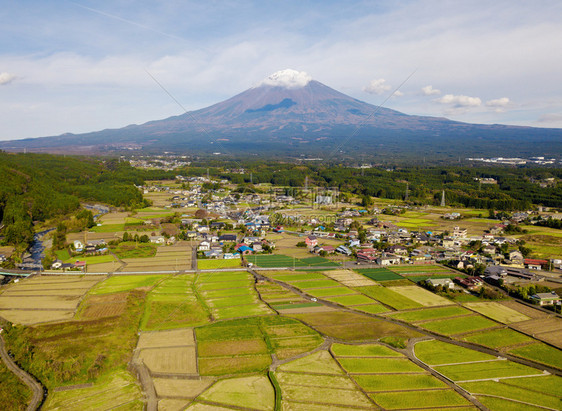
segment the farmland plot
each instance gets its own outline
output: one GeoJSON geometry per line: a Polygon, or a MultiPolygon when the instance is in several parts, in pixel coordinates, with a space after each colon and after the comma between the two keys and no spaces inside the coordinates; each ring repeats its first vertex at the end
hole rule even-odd
{"type": "Polygon", "coordinates": [[[518,323],[511,324],[512,327],[522,332],[533,335],[534,338],[547,342],[557,347],[562,349],[562,319],[557,317],[549,317],[542,319],[534,319],[518,323]]]}
{"type": "Polygon", "coordinates": [[[226,407],[231,406],[243,407],[248,408],[267,411],[268,410],[274,410],[275,402],[275,395],[273,387],[266,376],[253,376],[238,378],[231,378],[218,381],[211,387],[201,394],[197,399],[199,401],[209,401],[214,404],[217,403],[226,407]]]}
{"type": "Polygon", "coordinates": [[[472,303],[465,303],[464,306],[496,321],[506,324],[529,320],[530,318],[523,314],[497,302],[474,302],[472,303]]]}
{"type": "Polygon", "coordinates": [[[429,306],[452,305],[451,301],[445,298],[439,296],[433,293],[418,286],[403,286],[399,287],[389,287],[389,289],[406,297],[424,306],[429,306]]]}

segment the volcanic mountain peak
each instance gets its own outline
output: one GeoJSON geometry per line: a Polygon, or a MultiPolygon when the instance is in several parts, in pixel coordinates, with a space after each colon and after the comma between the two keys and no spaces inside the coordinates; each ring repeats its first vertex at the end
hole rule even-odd
{"type": "Polygon", "coordinates": [[[303,71],[299,71],[291,69],[284,69],[276,72],[272,74],[265,79],[260,82],[259,86],[266,85],[276,87],[281,87],[289,89],[296,89],[301,88],[307,85],[313,78],[307,73],[303,71]]]}

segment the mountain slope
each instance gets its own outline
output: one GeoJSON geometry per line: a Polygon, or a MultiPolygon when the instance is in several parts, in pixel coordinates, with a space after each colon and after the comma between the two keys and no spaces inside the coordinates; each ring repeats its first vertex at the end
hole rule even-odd
{"type": "Polygon", "coordinates": [[[478,125],[452,121],[444,118],[407,115],[387,108],[379,108],[348,96],[312,79],[306,73],[285,70],[274,74],[260,84],[229,99],[206,108],[161,120],[115,129],[77,135],[67,134],[59,136],[0,143],[0,148],[11,150],[58,151],[103,151],[130,148],[156,151],[165,150],[170,151],[252,153],[275,153],[281,155],[314,154],[322,156],[330,156],[339,153],[349,155],[360,153],[369,154],[400,155],[405,153],[431,155],[457,155],[461,154],[497,156],[502,155],[559,155],[562,151],[562,130],[496,125],[478,125]]]}

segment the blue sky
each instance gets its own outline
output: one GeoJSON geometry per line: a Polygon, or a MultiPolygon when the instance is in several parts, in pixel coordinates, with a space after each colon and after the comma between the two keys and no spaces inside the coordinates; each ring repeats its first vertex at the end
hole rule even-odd
{"type": "Polygon", "coordinates": [[[411,74],[416,72],[384,106],[410,114],[444,116],[455,120],[479,123],[497,123],[562,128],[562,1],[550,1],[321,1],[138,1],[126,0],[98,1],[30,0],[0,2],[0,140],[85,132],[120,127],[181,114],[182,110],[150,77],[149,72],[188,110],[201,108],[226,99],[258,83],[273,72],[289,68],[309,73],[314,79],[361,100],[379,105],[411,74]]]}

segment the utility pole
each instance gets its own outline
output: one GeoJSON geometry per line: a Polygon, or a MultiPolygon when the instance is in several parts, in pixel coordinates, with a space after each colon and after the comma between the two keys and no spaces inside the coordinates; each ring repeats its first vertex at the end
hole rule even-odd
{"type": "Polygon", "coordinates": [[[442,193],[441,204],[440,203],[441,207],[445,207],[445,192],[443,189],[442,193]]]}

